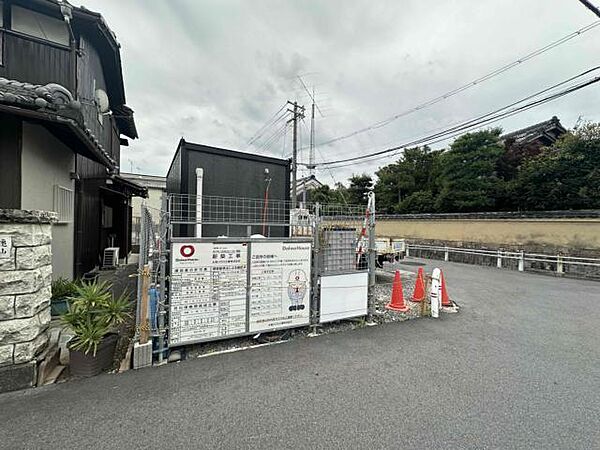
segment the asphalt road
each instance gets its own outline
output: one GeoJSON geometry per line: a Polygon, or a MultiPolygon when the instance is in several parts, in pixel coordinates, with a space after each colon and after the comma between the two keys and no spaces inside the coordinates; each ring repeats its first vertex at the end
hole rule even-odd
{"type": "Polygon", "coordinates": [[[600,448],[600,283],[565,279],[450,263],[438,263],[444,268],[450,294],[462,307],[460,314],[396,323],[182,362],[177,364],[0,395],[0,448],[449,448],[582,448],[600,448]]]}

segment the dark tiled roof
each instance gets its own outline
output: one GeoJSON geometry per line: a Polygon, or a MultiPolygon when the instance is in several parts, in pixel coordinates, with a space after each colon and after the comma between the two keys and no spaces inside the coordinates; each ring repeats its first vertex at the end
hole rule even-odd
{"type": "Polygon", "coordinates": [[[61,85],[53,83],[45,85],[37,85],[21,82],[0,77],[0,102],[8,104],[15,104],[35,109],[43,109],[56,112],[61,111],[68,112],[79,111],[81,106],[78,102],[74,100],[70,91],[61,85]]]}
{"type": "Polygon", "coordinates": [[[541,136],[547,136],[551,138],[551,140],[555,140],[567,131],[561,124],[559,119],[555,116],[549,120],[506,134],[500,137],[505,141],[510,141],[517,144],[526,143],[536,139],[541,136]]]}
{"type": "Polygon", "coordinates": [[[81,104],[74,99],[70,91],[60,84],[52,83],[45,85],[37,85],[21,82],[0,77],[0,104],[32,110],[54,116],[58,116],[69,121],[83,133],[83,137],[94,148],[101,158],[105,160],[114,168],[118,169],[118,162],[114,160],[98,141],[90,129],[83,126],[83,116],[81,112],[81,104]]]}

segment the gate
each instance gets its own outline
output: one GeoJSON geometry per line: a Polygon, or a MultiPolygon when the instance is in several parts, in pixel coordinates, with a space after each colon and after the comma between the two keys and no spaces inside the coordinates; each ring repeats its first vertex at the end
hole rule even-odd
{"type": "Polygon", "coordinates": [[[148,315],[138,306],[143,303],[142,283],[138,283],[138,299],[137,324],[140,331],[148,330],[156,341],[155,350],[160,363],[164,357],[166,346],[170,347],[304,326],[316,327],[321,324],[337,320],[373,315],[372,293],[375,282],[374,196],[371,192],[366,205],[303,203],[294,210],[289,201],[175,194],[164,198],[159,227],[152,225],[152,217],[147,206],[142,206],[140,238],[140,274],[147,268],[150,289],[148,315]]]}

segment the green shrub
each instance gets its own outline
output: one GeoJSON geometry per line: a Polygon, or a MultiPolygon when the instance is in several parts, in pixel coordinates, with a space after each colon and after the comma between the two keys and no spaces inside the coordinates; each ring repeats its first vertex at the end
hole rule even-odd
{"type": "Polygon", "coordinates": [[[130,300],[129,295],[125,292],[118,297],[114,297],[111,293],[111,284],[106,282],[94,282],[90,283],[82,282],[81,285],[76,286],[75,293],[69,297],[69,310],[61,316],[63,323],[75,334],[68,346],[72,349],[82,351],[87,354],[91,352],[95,355],[99,344],[106,335],[116,331],[117,327],[131,317],[132,302],[130,300]]]}
{"type": "Polygon", "coordinates": [[[60,277],[52,282],[51,287],[52,294],[51,296],[51,300],[59,300],[73,296],[75,294],[77,287],[77,283],[62,277],[60,277]]]}

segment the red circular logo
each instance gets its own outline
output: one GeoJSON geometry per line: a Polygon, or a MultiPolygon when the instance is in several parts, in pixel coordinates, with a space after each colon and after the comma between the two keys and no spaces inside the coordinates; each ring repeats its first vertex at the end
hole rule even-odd
{"type": "Polygon", "coordinates": [[[180,249],[180,253],[183,257],[187,258],[191,257],[195,253],[195,249],[194,246],[190,245],[183,245],[180,249]]]}

